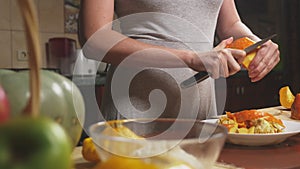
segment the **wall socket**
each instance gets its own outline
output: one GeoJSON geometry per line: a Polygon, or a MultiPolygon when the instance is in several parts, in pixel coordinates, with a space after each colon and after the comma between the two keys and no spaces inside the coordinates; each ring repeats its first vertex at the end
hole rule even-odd
{"type": "Polygon", "coordinates": [[[29,54],[27,50],[17,50],[17,60],[20,61],[28,61],[29,54]]]}

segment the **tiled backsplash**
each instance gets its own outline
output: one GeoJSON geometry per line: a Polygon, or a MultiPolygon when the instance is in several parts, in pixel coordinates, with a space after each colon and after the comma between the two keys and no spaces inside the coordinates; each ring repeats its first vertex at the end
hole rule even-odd
{"type": "MultiPolygon", "coordinates": [[[[0,68],[24,68],[28,67],[27,61],[22,61],[17,58],[18,51],[27,50],[26,41],[24,32],[23,21],[19,11],[19,8],[17,4],[17,0],[0,0],[0,52],[0,68]]],[[[43,63],[43,67],[46,67],[46,59],[45,44],[50,38],[55,37],[66,37],[71,38],[77,41],[77,35],[75,34],[66,34],[64,31],[64,0],[35,0],[36,5],[37,9],[40,28],[40,44],[42,51],[43,63]]],[[[77,47],[79,47],[79,43],[77,42],[77,47]]]]}

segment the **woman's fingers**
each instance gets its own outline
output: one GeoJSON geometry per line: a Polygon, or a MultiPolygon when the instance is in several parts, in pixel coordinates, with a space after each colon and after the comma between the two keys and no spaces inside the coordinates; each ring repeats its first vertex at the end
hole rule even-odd
{"type": "MultiPolygon", "coordinates": [[[[252,82],[255,82],[260,80],[264,77],[279,63],[280,59],[279,57],[271,57],[270,60],[263,59],[259,64],[255,70],[249,71],[249,77],[250,77],[252,82]]],[[[276,56],[280,54],[276,51],[275,50],[273,54],[270,54],[270,56],[276,56]]]]}
{"type": "Polygon", "coordinates": [[[241,67],[240,66],[244,60],[246,56],[246,52],[243,50],[234,49],[230,49],[231,51],[231,53],[233,57],[231,57],[231,60],[230,60],[232,64],[232,67],[231,68],[236,71],[235,74],[238,71],[239,71],[241,67]]]}
{"type": "Polygon", "coordinates": [[[265,76],[279,63],[280,59],[280,54],[278,49],[278,45],[272,42],[273,41],[268,41],[268,42],[261,46],[252,62],[250,63],[248,72],[249,76],[250,77],[252,82],[255,82],[260,80],[265,76]]]}
{"type": "Polygon", "coordinates": [[[215,78],[223,77],[227,77],[236,73],[241,69],[239,62],[237,62],[236,58],[242,60],[245,56],[246,55],[244,51],[235,49],[223,49],[216,52],[217,54],[217,59],[214,60],[214,66],[212,66],[212,77],[215,78]]]}
{"type": "Polygon", "coordinates": [[[227,48],[225,47],[233,42],[233,37],[229,37],[231,38],[228,38],[224,40],[220,41],[222,42],[220,43],[214,48],[216,51],[221,50],[225,48],[227,48]]]}
{"type": "MultiPolygon", "coordinates": [[[[226,48],[228,44],[232,43],[233,39],[229,38],[224,40],[218,45],[214,49],[214,54],[211,55],[211,57],[205,57],[207,60],[207,71],[210,72],[213,78],[227,77],[236,73],[241,69],[240,65],[246,57],[246,52],[242,50],[226,48]]],[[[280,59],[279,54],[278,45],[272,42],[273,41],[269,41],[263,44],[257,52],[253,60],[250,64],[248,70],[249,76],[253,82],[260,80],[268,74],[278,63],[280,59]]]]}

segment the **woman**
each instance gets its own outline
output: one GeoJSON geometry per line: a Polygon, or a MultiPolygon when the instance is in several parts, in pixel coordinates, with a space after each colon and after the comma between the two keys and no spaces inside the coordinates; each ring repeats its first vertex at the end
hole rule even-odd
{"type": "MultiPolygon", "coordinates": [[[[119,113],[128,117],[176,117],[204,119],[208,116],[216,115],[216,106],[214,86],[214,79],[221,77],[227,77],[236,73],[241,69],[240,65],[246,55],[245,51],[225,48],[233,39],[246,36],[255,41],[260,40],[241,22],[235,6],[234,0],[191,0],[187,1],[176,0],[82,0],[80,14],[80,38],[83,44],[88,40],[83,49],[94,49],[98,52],[85,52],[87,57],[112,64],[106,86],[106,92],[103,99],[102,112],[106,119],[116,119],[119,113]],[[116,88],[112,88],[113,78],[119,65],[127,59],[131,57],[131,66],[138,65],[144,66],[129,82],[127,93],[116,94],[116,88]],[[200,83],[194,89],[182,90],[178,87],[178,83],[193,74],[197,71],[208,71],[212,77],[200,83]],[[122,34],[112,29],[114,12],[119,19],[122,34]],[[222,42],[213,48],[215,32],[222,42]],[[154,92],[152,100],[150,92],[158,89],[164,93],[154,92]],[[103,58],[98,56],[99,50],[103,54],[103,58]]],[[[255,58],[249,66],[249,77],[252,82],[259,81],[271,71],[279,61],[279,55],[278,46],[271,41],[267,41],[259,50],[255,58]]]]}

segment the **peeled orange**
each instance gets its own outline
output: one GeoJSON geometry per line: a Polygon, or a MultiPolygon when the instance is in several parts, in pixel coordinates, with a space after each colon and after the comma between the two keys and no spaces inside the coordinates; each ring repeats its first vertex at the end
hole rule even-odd
{"type": "MultiPolygon", "coordinates": [[[[235,40],[230,44],[225,47],[229,48],[238,49],[242,50],[255,43],[254,41],[247,37],[243,37],[235,40]]],[[[254,50],[254,51],[248,54],[247,55],[243,61],[242,64],[247,70],[249,66],[249,65],[255,56],[256,54],[256,50],[254,50]]]]}
{"type": "Polygon", "coordinates": [[[284,108],[290,109],[294,101],[295,97],[291,91],[289,87],[290,86],[286,86],[282,87],[279,91],[279,97],[281,106],[286,107],[284,108]]]}

